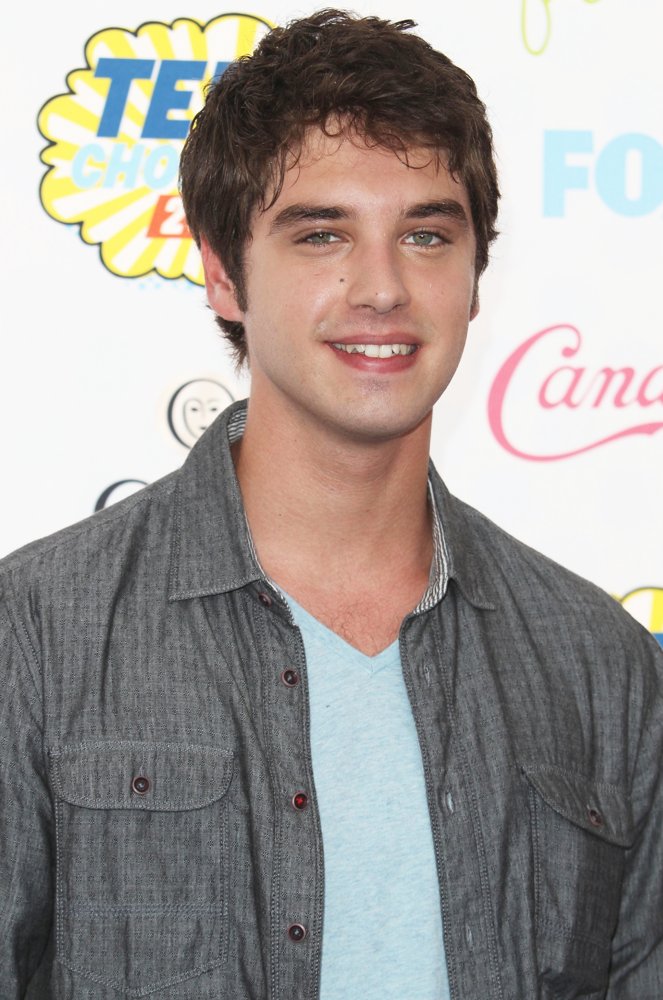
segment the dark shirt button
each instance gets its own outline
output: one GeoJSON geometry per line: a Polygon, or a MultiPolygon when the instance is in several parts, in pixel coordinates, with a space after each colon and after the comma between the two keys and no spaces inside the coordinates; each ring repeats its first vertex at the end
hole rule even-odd
{"type": "Polygon", "coordinates": [[[599,828],[604,825],[604,820],[602,814],[596,809],[592,807],[588,806],[587,808],[587,812],[590,823],[595,827],[599,828]]]}
{"type": "Polygon", "coordinates": [[[305,939],[307,932],[305,927],[297,922],[289,926],[287,930],[288,935],[291,941],[298,943],[305,939]]]}
{"type": "Polygon", "coordinates": [[[139,795],[145,795],[149,790],[150,786],[150,782],[148,778],[144,776],[135,776],[132,782],[132,788],[133,792],[139,795]]]}
{"type": "Polygon", "coordinates": [[[271,607],[272,603],[273,603],[272,599],[268,593],[261,591],[257,595],[260,602],[266,607],[271,607]]]}
{"type": "Polygon", "coordinates": [[[302,810],[306,808],[308,803],[308,799],[307,795],[303,792],[299,792],[294,795],[292,799],[292,803],[293,807],[297,810],[302,810]]]}
{"type": "Polygon", "coordinates": [[[281,682],[288,687],[293,687],[297,685],[299,681],[299,676],[296,670],[290,669],[285,669],[281,674],[281,682]]]}

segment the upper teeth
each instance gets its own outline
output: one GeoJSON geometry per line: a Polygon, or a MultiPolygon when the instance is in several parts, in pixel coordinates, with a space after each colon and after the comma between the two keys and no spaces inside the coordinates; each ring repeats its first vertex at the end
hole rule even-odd
{"type": "Polygon", "coordinates": [[[416,350],[416,345],[410,344],[354,344],[332,343],[334,348],[350,353],[359,353],[371,358],[387,358],[397,355],[408,355],[412,353],[416,350]]]}

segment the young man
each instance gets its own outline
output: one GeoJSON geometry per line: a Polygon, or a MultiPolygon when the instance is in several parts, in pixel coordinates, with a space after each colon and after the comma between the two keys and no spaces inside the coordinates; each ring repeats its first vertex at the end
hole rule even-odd
{"type": "Polygon", "coordinates": [[[606,595],[517,542],[448,494],[428,459],[431,411],[458,365],[494,228],[498,196],[489,125],[470,78],[400,24],[327,11],[276,30],[214,85],[182,156],[183,195],[189,222],[203,252],[209,301],[252,378],[250,400],[230,407],[200,440],[182,470],[100,515],[8,558],[2,567],[2,811],[0,988],[3,998],[225,1000],[574,1000],[659,1000],[663,995],[662,672],[657,644],[606,595]]]}

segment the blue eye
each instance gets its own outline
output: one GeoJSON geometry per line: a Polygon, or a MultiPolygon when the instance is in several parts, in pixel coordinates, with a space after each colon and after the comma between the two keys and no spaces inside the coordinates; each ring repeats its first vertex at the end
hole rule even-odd
{"type": "Polygon", "coordinates": [[[315,245],[326,245],[333,241],[336,237],[331,233],[324,231],[318,231],[306,237],[305,241],[315,245]]]}
{"type": "Polygon", "coordinates": [[[407,239],[411,239],[412,243],[417,246],[426,247],[437,245],[441,241],[441,237],[437,234],[426,231],[420,231],[411,234],[407,239]]]}

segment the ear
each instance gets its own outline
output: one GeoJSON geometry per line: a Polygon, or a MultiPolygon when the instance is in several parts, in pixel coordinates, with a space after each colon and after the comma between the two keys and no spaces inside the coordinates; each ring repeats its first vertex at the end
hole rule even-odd
{"type": "Polygon", "coordinates": [[[218,256],[214,253],[205,237],[201,237],[201,253],[204,271],[207,295],[209,304],[216,314],[229,321],[243,321],[243,313],[237,303],[235,288],[218,256]]]}
{"type": "Polygon", "coordinates": [[[470,321],[474,320],[478,314],[480,310],[479,292],[478,287],[478,282],[475,282],[473,297],[471,305],[470,313],[469,317],[470,321]]]}

